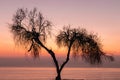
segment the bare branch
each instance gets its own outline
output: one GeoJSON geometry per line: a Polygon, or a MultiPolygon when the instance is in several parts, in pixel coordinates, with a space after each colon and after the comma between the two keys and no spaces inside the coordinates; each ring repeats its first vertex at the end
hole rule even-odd
{"type": "Polygon", "coordinates": [[[12,23],[10,28],[12,33],[13,33],[14,37],[14,39],[16,43],[17,44],[25,46],[25,48],[29,46],[30,46],[28,50],[28,52],[31,51],[35,57],[39,55],[38,54],[39,50],[37,49],[41,46],[37,46],[37,43],[34,41],[33,40],[37,38],[41,41],[44,42],[46,41],[47,35],[49,35],[49,34],[51,30],[50,30],[52,26],[51,27],[51,22],[47,20],[45,20],[41,13],[36,11],[38,10],[35,7],[33,10],[29,11],[26,9],[21,8],[17,10],[15,15],[13,17],[13,23],[12,23]],[[29,30],[28,28],[29,26],[29,30]]]}
{"type": "MultiPolygon", "coordinates": [[[[108,59],[112,60],[112,57],[110,57],[105,54],[102,50],[100,41],[98,37],[96,36],[98,35],[92,34],[88,34],[86,30],[87,29],[80,29],[82,28],[74,29],[76,28],[72,29],[69,27],[64,27],[63,31],[60,31],[60,32],[56,38],[57,45],[60,46],[67,46],[69,49],[71,41],[73,43],[72,46],[72,53],[76,54],[74,55],[79,54],[81,54],[83,59],[84,59],[88,62],[93,64],[97,63],[101,63],[103,59],[103,56],[107,56],[106,58],[110,58],[108,59]]],[[[69,54],[68,52],[67,54],[69,54]]],[[[67,57],[69,57],[68,55],[67,57]]]]}

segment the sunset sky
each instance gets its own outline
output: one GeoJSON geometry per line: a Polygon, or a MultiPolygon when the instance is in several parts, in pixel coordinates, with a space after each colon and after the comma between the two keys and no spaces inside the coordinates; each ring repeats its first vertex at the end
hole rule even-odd
{"type": "MultiPolygon", "coordinates": [[[[70,25],[73,27],[80,27],[85,28],[89,31],[87,32],[92,32],[97,33],[100,38],[103,45],[103,50],[108,53],[116,55],[120,55],[120,0],[0,0],[0,42],[0,57],[5,57],[24,56],[25,54],[25,50],[23,49],[21,49],[15,45],[13,39],[12,35],[9,30],[9,26],[8,24],[12,23],[12,19],[13,15],[18,8],[25,8],[32,9],[35,7],[42,13],[45,18],[51,21],[53,25],[53,35],[57,35],[55,34],[60,30],[61,30],[64,25],[70,25]]],[[[64,51],[60,51],[55,48],[55,44],[56,43],[51,40],[53,42],[49,43],[50,48],[51,48],[57,52],[58,50],[58,54],[62,53],[62,55],[64,55],[64,51]]]]}

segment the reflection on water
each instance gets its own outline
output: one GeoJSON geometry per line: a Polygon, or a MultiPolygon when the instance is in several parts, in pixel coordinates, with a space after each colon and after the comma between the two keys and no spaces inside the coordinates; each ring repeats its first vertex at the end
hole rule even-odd
{"type": "MultiPolygon", "coordinates": [[[[120,68],[65,68],[62,73],[62,79],[65,80],[120,80],[120,68]]],[[[0,80],[54,80],[54,78],[56,75],[56,73],[54,68],[26,68],[28,67],[24,68],[20,68],[22,67],[16,68],[12,67],[14,68],[0,68],[0,80]]]]}

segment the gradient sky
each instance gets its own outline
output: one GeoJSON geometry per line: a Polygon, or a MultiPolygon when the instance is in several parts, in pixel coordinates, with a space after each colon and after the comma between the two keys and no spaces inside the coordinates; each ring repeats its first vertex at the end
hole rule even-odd
{"type": "MultiPolygon", "coordinates": [[[[46,19],[52,21],[53,25],[54,34],[56,34],[55,31],[57,32],[65,25],[70,25],[74,27],[78,27],[79,26],[85,28],[90,32],[94,32],[98,34],[100,36],[103,46],[104,51],[108,52],[106,53],[111,53],[117,55],[119,55],[120,53],[120,13],[120,0],[0,0],[0,42],[0,57],[22,56],[24,56],[25,52],[24,49],[21,49],[15,46],[14,42],[12,38],[12,34],[10,33],[8,23],[12,23],[12,17],[15,12],[18,8],[24,8],[33,9],[34,7],[38,8],[38,10],[42,12],[46,19]]],[[[53,49],[54,47],[51,46],[51,48],[56,51],[57,51],[57,49],[53,49]]],[[[63,53],[62,51],[58,51],[58,53],[63,53]]],[[[53,42],[52,46],[54,44],[53,42]]]]}

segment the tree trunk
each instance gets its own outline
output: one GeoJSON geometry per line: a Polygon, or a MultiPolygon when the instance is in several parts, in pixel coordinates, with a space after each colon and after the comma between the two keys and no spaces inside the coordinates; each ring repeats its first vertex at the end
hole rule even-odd
{"type": "Polygon", "coordinates": [[[55,80],[61,80],[61,76],[60,72],[58,72],[55,80]]]}
{"type": "Polygon", "coordinates": [[[42,44],[42,42],[40,42],[40,41],[38,38],[34,40],[45,49],[51,56],[55,64],[57,75],[56,79],[54,80],[61,80],[61,74],[60,76],[61,71],[59,69],[59,65],[54,52],[53,51],[48,49],[47,47],[42,44]]]}
{"type": "Polygon", "coordinates": [[[59,69],[59,65],[54,52],[46,47],[46,46],[43,45],[42,42],[41,43],[38,37],[37,39],[34,40],[45,49],[51,56],[52,57],[55,64],[57,75],[55,79],[56,80],[61,80],[61,72],[66,64],[67,64],[69,60],[71,47],[73,42],[71,42],[69,48],[68,46],[68,51],[66,59],[65,63],[64,61],[60,68],[59,69]]]}

